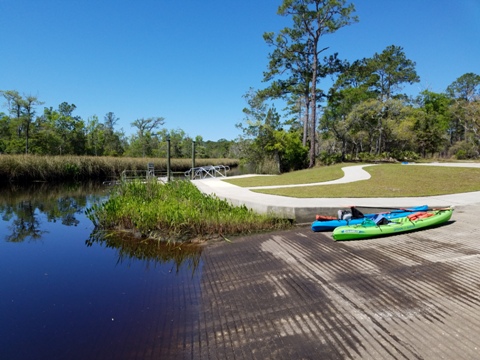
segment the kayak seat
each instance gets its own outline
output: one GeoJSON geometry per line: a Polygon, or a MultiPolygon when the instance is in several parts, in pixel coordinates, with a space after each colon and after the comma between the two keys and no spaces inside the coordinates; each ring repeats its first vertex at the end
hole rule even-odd
{"type": "Polygon", "coordinates": [[[390,221],[385,217],[381,214],[379,214],[374,218],[373,222],[374,220],[375,225],[379,226],[380,225],[385,225],[389,223],[390,221]]]}
{"type": "Polygon", "coordinates": [[[434,215],[434,213],[430,212],[418,212],[407,216],[407,218],[411,221],[413,221],[430,217],[434,215]]]}
{"type": "Polygon", "coordinates": [[[352,217],[353,219],[357,219],[364,218],[365,217],[363,213],[359,210],[353,206],[352,205],[351,210],[352,217]]]}
{"type": "Polygon", "coordinates": [[[338,210],[338,215],[337,213],[338,220],[343,220],[350,221],[348,220],[352,219],[352,213],[350,211],[346,210],[338,210]]]}

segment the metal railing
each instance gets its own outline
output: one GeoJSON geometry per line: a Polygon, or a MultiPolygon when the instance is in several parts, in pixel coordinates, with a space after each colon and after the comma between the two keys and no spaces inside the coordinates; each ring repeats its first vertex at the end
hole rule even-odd
{"type": "Polygon", "coordinates": [[[208,177],[214,178],[218,176],[223,177],[227,177],[227,171],[230,170],[229,166],[220,165],[212,166],[195,167],[190,169],[185,172],[185,176],[191,179],[204,179],[208,177]]]}
{"type": "Polygon", "coordinates": [[[155,170],[152,164],[148,163],[147,170],[125,170],[121,172],[120,179],[113,179],[102,182],[106,185],[114,185],[123,182],[128,182],[136,180],[145,181],[155,179],[164,183],[167,183],[169,179],[174,179],[185,178],[193,180],[196,179],[204,179],[209,177],[213,178],[218,177],[226,177],[227,173],[230,169],[229,166],[220,165],[212,166],[195,167],[183,172],[173,172],[171,170],[169,175],[168,171],[160,170],[155,170]]]}
{"type": "MultiPolygon", "coordinates": [[[[156,171],[151,169],[149,170],[125,170],[120,173],[120,178],[108,180],[103,182],[103,184],[108,185],[116,185],[122,182],[141,181],[146,181],[150,180],[155,179],[164,183],[168,182],[167,171],[156,171]]],[[[170,174],[172,178],[173,176],[172,171],[170,174]]],[[[183,177],[183,173],[180,173],[182,177],[183,177]]],[[[176,173],[178,178],[179,173],[176,173]]]]}

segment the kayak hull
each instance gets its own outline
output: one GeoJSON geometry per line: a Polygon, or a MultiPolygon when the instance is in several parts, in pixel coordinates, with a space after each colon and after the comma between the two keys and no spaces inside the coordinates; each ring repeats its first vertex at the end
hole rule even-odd
{"type": "MultiPolygon", "coordinates": [[[[370,214],[365,214],[363,218],[356,219],[344,220],[336,219],[330,220],[314,221],[311,226],[312,231],[316,232],[323,231],[330,231],[340,226],[354,225],[361,224],[365,218],[373,219],[379,214],[375,213],[370,214]]],[[[393,210],[382,215],[388,219],[392,219],[406,216],[411,213],[417,211],[424,211],[428,210],[428,205],[422,205],[420,206],[404,209],[393,210]]]]}
{"type": "Polygon", "coordinates": [[[433,213],[431,216],[414,220],[409,219],[407,216],[395,219],[392,219],[390,223],[383,225],[376,225],[370,221],[365,221],[361,224],[355,225],[337,227],[333,232],[333,237],[335,241],[348,240],[357,240],[391,235],[429,228],[443,224],[450,220],[454,209],[446,209],[431,211],[427,213],[433,213]]]}

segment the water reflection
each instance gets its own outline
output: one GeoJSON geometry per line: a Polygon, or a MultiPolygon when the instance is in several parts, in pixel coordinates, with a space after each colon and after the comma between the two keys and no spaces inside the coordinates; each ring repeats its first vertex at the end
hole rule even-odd
{"type": "Polygon", "coordinates": [[[47,231],[41,229],[42,225],[40,218],[44,218],[49,222],[55,222],[60,221],[62,225],[69,226],[76,226],[79,224],[78,215],[83,213],[85,207],[88,202],[92,202],[106,196],[106,188],[94,183],[84,184],[50,185],[43,183],[35,183],[28,187],[13,185],[7,187],[3,187],[0,192],[0,211],[3,221],[11,223],[8,227],[10,233],[6,236],[5,240],[9,242],[22,242],[26,240],[39,240],[47,231]]]}
{"type": "Polygon", "coordinates": [[[197,269],[200,262],[201,248],[202,247],[190,244],[178,245],[165,243],[152,239],[148,239],[137,237],[129,233],[110,233],[102,231],[96,231],[94,230],[85,242],[88,247],[98,244],[115,250],[118,257],[117,264],[129,263],[133,260],[142,260],[147,268],[158,263],[172,262],[172,268],[170,272],[174,271],[177,273],[182,269],[189,269],[192,273],[197,269]]]}
{"type": "MultiPolygon", "coordinates": [[[[6,242],[18,242],[40,240],[48,232],[42,225],[42,218],[51,223],[59,222],[65,226],[76,226],[80,223],[79,215],[83,215],[87,207],[106,198],[110,188],[98,183],[51,184],[43,183],[35,183],[28,187],[12,185],[1,189],[0,194],[0,211],[2,220],[9,223],[8,228],[9,232],[5,237],[6,242]]],[[[94,229],[85,243],[89,247],[98,244],[116,250],[118,257],[117,263],[135,260],[144,261],[147,267],[156,262],[168,262],[173,260],[177,273],[183,263],[190,269],[194,270],[198,267],[201,251],[200,247],[192,245],[179,246],[161,243],[154,240],[138,238],[129,233],[110,233],[94,229]]]]}
{"type": "Polygon", "coordinates": [[[195,329],[200,305],[200,281],[202,274],[201,249],[189,246],[171,246],[126,234],[117,235],[95,232],[93,224],[85,215],[85,210],[96,202],[106,199],[110,189],[98,184],[75,184],[51,186],[44,184],[35,184],[30,187],[13,186],[0,188],[0,282],[2,289],[0,300],[0,359],[70,359],[160,359],[165,353],[175,354],[188,334],[185,329],[195,329]]]}

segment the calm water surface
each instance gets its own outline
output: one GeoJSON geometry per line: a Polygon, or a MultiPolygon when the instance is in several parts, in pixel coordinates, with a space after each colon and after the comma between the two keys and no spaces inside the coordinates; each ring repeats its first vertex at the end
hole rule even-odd
{"type": "Polygon", "coordinates": [[[193,335],[185,334],[186,329],[193,329],[198,318],[199,284],[202,266],[199,249],[168,249],[141,239],[112,237],[94,234],[92,224],[84,215],[85,208],[107,196],[104,188],[93,186],[48,187],[39,185],[31,188],[0,188],[0,195],[0,341],[0,359],[160,359],[181,349],[183,339],[193,335]]]}

